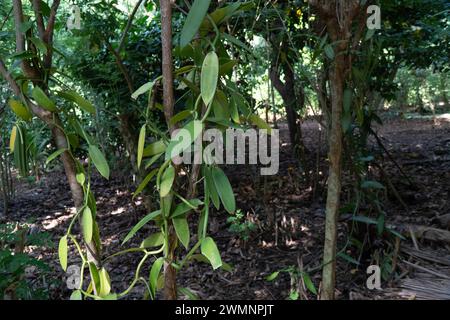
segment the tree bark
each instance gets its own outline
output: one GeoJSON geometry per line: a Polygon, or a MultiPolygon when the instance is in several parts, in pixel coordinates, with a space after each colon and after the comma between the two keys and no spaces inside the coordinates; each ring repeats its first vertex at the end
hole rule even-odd
{"type": "MultiPolygon", "coordinates": [[[[165,119],[169,127],[169,133],[172,134],[175,129],[175,127],[169,123],[173,116],[174,108],[173,70],[172,47],[172,9],[170,0],[160,0],[161,14],[161,31],[162,53],[162,66],[164,106],[164,113],[165,119]]],[[[169,242],[168,254],[164,263],[164,277],[165,281],[164,290],[164,298],[167,300],[177,300],[176,269],[171,265],[175,258],[174,254],[176,242],[176,237],[173,226],[169,220],[168,226],[169,242]]]]}
{"type": "MultiPolygon", "coordinates": [[[[343,98],[346,81],[347,76],[351,67],[351,57],[349,48],[352,44],[352,24],[357,15],[362,12],[360,5],[359,0],[348,0],[344,1],[340,0],[309,0],[310,4],[317,12],[320,20],[327,27],[327,31],[334,46],[334,59],[329,70],[329,74],[331,97],[331,127],[329,135],[329,163],[328,186],[326,208],[325,237],[323,263],[322,290],[320,298],[323,300],[330,300],[335,298],[336,266],[337,230],[337,225],[340,203],[343,136],[341,122],[343,107],[343,98]]],[[[360,41],[357,39],[353,39],[354,43],[360,41]]]]}

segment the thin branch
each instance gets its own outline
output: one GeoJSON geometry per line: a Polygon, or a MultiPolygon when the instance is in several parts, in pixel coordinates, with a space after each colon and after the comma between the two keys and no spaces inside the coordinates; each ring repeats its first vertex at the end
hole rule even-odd
{"type": "Polygon", "coordinates": [[[48,48],[47,54],[45,55],[43,65],[46,70],[50,69],[51,65],[52,65],[53,49],[53,39],[56,16],[57,11],[60,4],[60,0],[54,0],[54,1],[51,7],[50,14],[49,16],[44,38],[42,40],[47,44],[48,48]]]}
{"type": "Polygon", "coordinates": [[[134,93],[133,84],[131,78],[128,71],[123,63],[118,51],[115,50],[107,39],[105,39],[105,42],[109,51],[114,55],[116,62],[117,65],[119,69],[123,75],[127,84],[130,94],[134,93]]]}
{"type": "Polygon", "coordinates": [[[11,14],[13,10],[13,8],[10,9],[10,10],[3,21],[1,26],[0,27],[0,31],[2,30],[6,23],[8,21],[11,14]]]}
{"type": "Polygon", "coordinates": [[[44,21],[41,10],[41,0],[32,0],[33,9],[35,14],[38,32],[40,37],[42,41],[43,40],[45,36],[45,28],[44,21]]]}
{"type": "Polygon", "coordinates": [[[117,49],[116,51],[119,52],[121,51],[125,42],[127,34],[132,25],[132,22],[136,14],[138,9],[144,0],[139,0],[136,4],[130,16],[129,17],[127,24],[124,30],[117,49]]]}

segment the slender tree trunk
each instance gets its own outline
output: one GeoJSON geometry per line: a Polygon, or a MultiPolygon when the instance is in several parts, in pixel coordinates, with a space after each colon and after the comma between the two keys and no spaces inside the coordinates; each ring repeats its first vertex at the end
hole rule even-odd
{"type": "MultiPolygon", "coordinates": [[[[173,116],[174,108],[173,70],[172,47],[172,9],[170,0],[160,0],[161,14],[161,30],[162,52],[162,65],[163,85],[164,107],[164,113],[166,121],[169,127],[170,135],[175,130],[174,126],[170,125],[170,121],[173,116]]],[[[175,259],[175,253],[176,237],[173,226],[169,220],[168,226],[169,240],[168,256],[164,263],[164,277],[165,281],[164,288],[164,298],[167,300],[177,300],[176,270],[172,265],[172,263],[175,259]]]]}
{"type": "Polygon", "coordinates": [[[321,299],[327,300],[334,299],[334,291],[336,275],[335,271],[336,267],[336,252],[337,230],[337,223],[340,203],[341,183],[342,141],[342,132],[341,121],[343,105],[343,100],[344,82],[342,78],[342,70],[341,65],[344,60],[340,57],[336,59],[336,65],[330,72],[330,82],[332,103],[331,124],[331,129],[329,135],[329,163],[328,186],[326,208],[325,237],[324,247],[323,288],[321,299]]]}

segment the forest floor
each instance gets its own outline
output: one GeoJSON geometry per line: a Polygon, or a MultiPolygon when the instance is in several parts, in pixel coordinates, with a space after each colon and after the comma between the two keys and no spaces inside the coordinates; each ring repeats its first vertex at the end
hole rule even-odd
{"type": "MultiPolygon", "coordinates": [[[[188,288],[202,299],[287,299],[292,288],[299,287],[299,299],[316,299],[317,297],[304,288],[304,281],[294,277],[302,270],[308,273],[314,284],[319,290],[324,232],[327,166],[325,137],[317,122],[311,120],[303,123],[303,134],[308,152],[306,162],[311,171],[309,183],[286,142],[287,137],[286,128],[282,126],[281,136],[284,141],[280,159],[280,170],[278,175],[263,178],[255,166],[230,166],[226,168],[237,198],[237,206],[257,227],[246,242],[230,231],[226,212],[212,212],[209,234],[217,241],[223,260],[233,266],[232,271],[213,271],[209,265],[195,262],[189,265],[179,274],[178,285],[188,288]],[[273,281],[265,280],[268,275],[281,270],[289,270],[294,272],[283,272],[273,281]]],[[[381,164],[385,172],[384,179],[379,180],[379,170],[373,170],[373,178],[386,185],[389,180],[394,187],[381,194],[387,222],[408,237],[395,244],[395,240],[369,241],[372,252],[378,251],[381,260],[377,261],[376,254],[367,256],[363,252],[360,267],[343,258],[337,258],[337,299],[407,299],[436,297],[444,285],[450,293],[450,239],[446,238],[450,224],[450,117],[441,116],[434,120],[388,120],[377,131],[382,142],[408,178],[401,174],[396,165],[384,154],[381,164]],[[369,291],[366,287],[366,269],[369,264],[396,265],[396,276],[382,283],[382,290],[369,291]],[[413,282],[420,278],[419,284],[413,282]]],[[[17,196],[10,212],[9,220],[28,221],[32,217],[39,217],[32,223],[41,231],[50,232],[55,244],[54,248],[36,249],[32,252],[50,265],[53,277],[61,282],[50,291],[52,299],[67,299],[70,293],[65,284],[67,276],[59,265],[56,247],[60,237],[65,233],[74,211],[66,182],[60,172],[47,173],[38,183],[22,182],[18,187],[17,196]]],[[[105,257],[122,249],[121,242],[132,226],[147,213],[142,207],[131,201],[132,187],[127,187],[118,174],[109,181],[95,178],[93,188],[97,199],[98,217],[105,257]]],[[[123,291],[131,283],[140,254],[131,253],[113,259],[106,264],[115,292],[123,291]]],[[[349,223],[343,214],[339,224],[339,250],[356,258],[354,248],[346,247],[349,223]]],[[[153,229],[146,225],[127,245],[138,245],[153,229]]],[[[351,190],[350,177],[345,176],[342,200],[346,204],[351,190]]],[[[139,283],[127,298],[140,299],[144,290],[143,285],[139,283]]],[[[80,263],[75,247],[71,246],[68,265],[80,263]]],[[[382,151],[372,138],[371,147],[375,155],[380,155],[382,151]]],[[[146,267],[141,275],[149,276],[146,267]]]]}

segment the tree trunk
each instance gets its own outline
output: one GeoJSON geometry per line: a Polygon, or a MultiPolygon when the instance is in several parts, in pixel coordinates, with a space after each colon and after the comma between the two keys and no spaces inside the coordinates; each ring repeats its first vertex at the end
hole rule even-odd
{"type": "MultiPolygon", "coordinates": [[[[161,31],[162,53],[162,72],[163,80],[164,112],[165,120],[169,127],[169,133],[172,134],[175,129],[175,127],[169,123],[173,116],[174,108],[173,70],[172,47],[172,9],[170,0],[160,0],[161,14],[161,31]]],[[[175,258],[176,235],[170,219],[167,224],[168,225],[169,243],[169,248],[167,248],[167,255],[164,264],[164,277],[165,281],[164,290],[164,298],[167,300],[177,300],[176,269],[171,265],[175,258]]],[[[175,180],[174,185],[177,184],[175,180]]]]}
{"type": "Polygon", "coordinates": [[[323,279],[321,299],[326,300],[334,299],[334,292],[335,282],[337,228],[337,222],[340,202],[341,182],[342,134],[341,120],[343,105],[343,100],[344,82],[342,76],[342,65],[345,61],[342,56],[336,58],[336,62],[335,66],[330,72],[330,81],[332,105],[331,122],[331,129],[329,135],[329,163],[328,186],[326,208],[326,212],[325,233],[323,279]]]}

